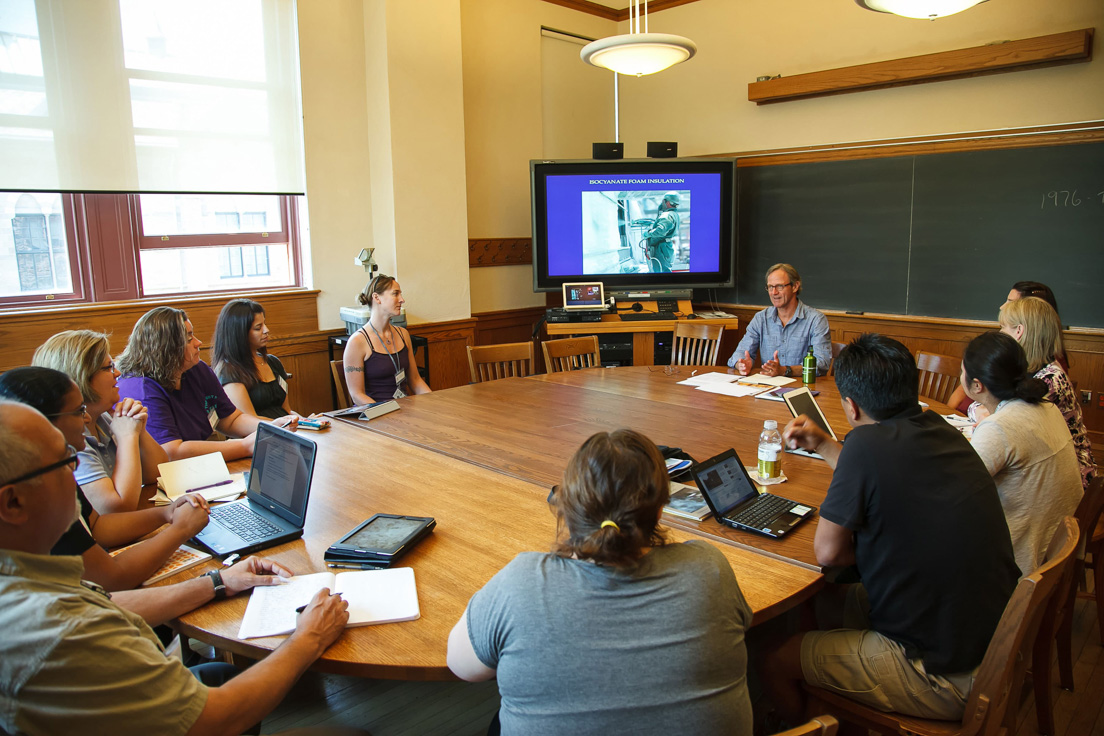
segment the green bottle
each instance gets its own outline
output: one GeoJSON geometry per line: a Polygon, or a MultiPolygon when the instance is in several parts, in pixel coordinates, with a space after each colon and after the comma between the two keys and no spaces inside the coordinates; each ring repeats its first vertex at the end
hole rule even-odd
{"type": "Polygon", "coordinates": [[[802,380],[805,385],[814,385],[817,373],[817,361],[812,346],[810,346],[807,353],[804,357],[802,363],[802,380]]]}

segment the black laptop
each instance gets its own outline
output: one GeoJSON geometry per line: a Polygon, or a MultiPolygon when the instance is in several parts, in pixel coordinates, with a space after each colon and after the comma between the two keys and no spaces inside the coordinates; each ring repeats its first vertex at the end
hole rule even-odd
{"type": "Polygon", "coordinates": [[[220,556],[236,553],[243,554],[280,544],[302,536],[317,448],[314,442],[298,433],[291,432],[268,423],[262,423],[258,426],[246,498],[226,504],[212,504],[209,524],[194,538],[203,546],[220,556]]]}
{"type": "Polygon", "coordinates": [[[811,518],[816,509],[767,493],[761,494],[733,448],[693,467],[693,475],[698,487],[717,520],[732,527],[777,538],[785,535],[804,519],[811,518]]]}

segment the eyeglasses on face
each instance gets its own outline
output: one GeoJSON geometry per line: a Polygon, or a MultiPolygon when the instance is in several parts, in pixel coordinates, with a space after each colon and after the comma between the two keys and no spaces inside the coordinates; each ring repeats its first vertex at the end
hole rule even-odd
{"type": "Polygon", "coordinates": [[[45,416],[49,419],[53,419],[67,416],[82,417],[87,414],[87,404],[83,404],[75,410],[68,412],[63,412],[55,414],[47,415],[45,416]]]}
{"type": "Polygon", "coordinates": [[[776,292],[781,291],[786,288],[792,286],[792,281],[791,283],[779,284],[771,285],[773,284],[767,284],[765,289],[769,292],[776,292]]]}
{"type": "Polygon", "coordinates": [[[101,366],[100,371],[115,373],[115,361],[110,361],[107,365],[101,366]]]}
{"type": "Polygon", "coordinates": [[[27,481],[55,470],[67,465],[70,466],[70,472],[75,471],[79,464],[79,458],[76,449],[70,445],[67,445],[67,456],[63,459],[39,469],[30,472],[0,484],[0,486],[7,485],[11,485],[27,481]]]}
{"type": "Polygon", "coordinates": [[[551,488],[549,493],[547,497],[547,501],[550,505],[553,501],[559,489],[559,485],[553,485],[551,488]]]}

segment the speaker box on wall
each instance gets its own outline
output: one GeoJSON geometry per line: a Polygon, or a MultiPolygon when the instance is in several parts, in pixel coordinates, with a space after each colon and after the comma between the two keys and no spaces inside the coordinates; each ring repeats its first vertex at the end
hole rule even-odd
{"type": "Polygon", "coordinates": [[[650,158],[673,158],[677,157],[677,142],[647,142],[647,156],[650,158]]]}
{"type": "Polygon", "coordinates": [[[592,144],[592,159],[622,159],[624,155],[624,142],[608,143],[604,143],[596,142],[592,144]]]}

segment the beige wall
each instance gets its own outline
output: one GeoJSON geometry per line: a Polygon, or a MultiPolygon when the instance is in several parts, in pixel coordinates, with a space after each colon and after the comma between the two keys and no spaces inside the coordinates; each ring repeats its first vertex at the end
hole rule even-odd
{"type": "Polygon", "coordinates": [[[332,0],[298,3],[308,197],[310,204],[310,265],[314,287],[320,289],[319,314],[320,328],[341,326],[337,308],[350,304],[365,282],[365,273],[351,261],[361,247],[374,247],[382,271],[400,278],[407,301],[408,317],[413,323],[467,318],[470,314],[468,268],[459,0],[332,0]]]}
{"type": "MultiPolygon", "coordinates": [[[[1104,4],[1097,0],[1064,0],[1055,4],[1028,0],[999,0],[932,23],[864,11],[853,3],[795,0],[787,3],[702,0],[651,15],[650,31],[687,35],[699,45],[698,56],[685,64],[651,77],[621,79],[621,135],[628,157],[644,157],[647,140],[677,140],[683,156],[1104,119],[1104,61],[761,106],[748,102],[746,84],[760,75],[793,74],[967,47],[1088,27],[1098,28],[1096,47],[1104,30],[1104,4]]],[[[539,118],[522,106],[536,104],[538,26],[542,24],[597,37],[628,31],[628,23],[615,24],[534,0],[464,0],[465,115],[468,122],[469,233],[474,237],[508,237],[529,234],[527,161],[537,151],[539,118]],[[510,63],[469,65],[473,57],[489,56],[488,50],[474,48],[499,35],[495,30],[509,31],[511,38],[503,55],[510,63]],[[467,22],[478,17],[485,27],[475,29],[467,22]],[[473,77],[479,78],[478,97],[473,97],[473,77]]],[[[531,272],[525,268],[472,269],[473,312],[543,303],[539,295],[531,295],[531,272]]]]}
{"type": "MultiPolygon", "coordinates": [[[[525,237],[531,235],[528,160],[545,156],[544,123],[546,116],[577,116],[579,108],[544,109],[542,77],[542,25],[596,38],[615,33],[616,23],[537,0],[460,0],[461,14],[469,237],[525,237]]],[[[544,295],[532,293],[532,271],[528,265],[470,269],[472,313],[544,304],[544,295]]],[[[608,104],[592,103],[581,105],[587,109],[610,111],[608,104]]],[[[570,137],[571,126],[558,126],[570,137]]],[[[565,152],[565,146],[557,146],[559,156],[565,152]]]]}
{"type": "Polygon", "coordinates": [[[371,246],[372,213],[369,174],[369,155],[362,12],[362,0],[330,0],[325,3],[303,2],[297,3],[299,28],[307,192],[310,212],[309,286],[320,289],[318,308],[320,328],[340,327],[339,306],[353,304],[353,295],[364,286],[364,272],[351,262],[358,249],[371,246]]]}
{"type": "Polygon", "coordinates": [[[795,0],[783,4],[705,0],[654,14],[650,30],[686,35],[696,41],[700,52],[689,62],[654,76],[626,79],[622,87],[622,129],[627,155],[643,155],[647,140],[677,140],[683,155],[729,152],[1104,119],[1104,63],[1099,58],[1093,62],[759,106],[747,101],[747,84],[760,75],[789,75],[1026,38],[1088,27],[1098,28],[1096,47],[1104,30],[1104,4],[1098,0],[1067,0],[1042,3],[1037,0],[1003,0],[985,3],[960,14],[932,22],[907,19],[866,11],[851,2],[795,0]],[[668,101],[672,115],[654,115],[658,99],[668,101]]]}

